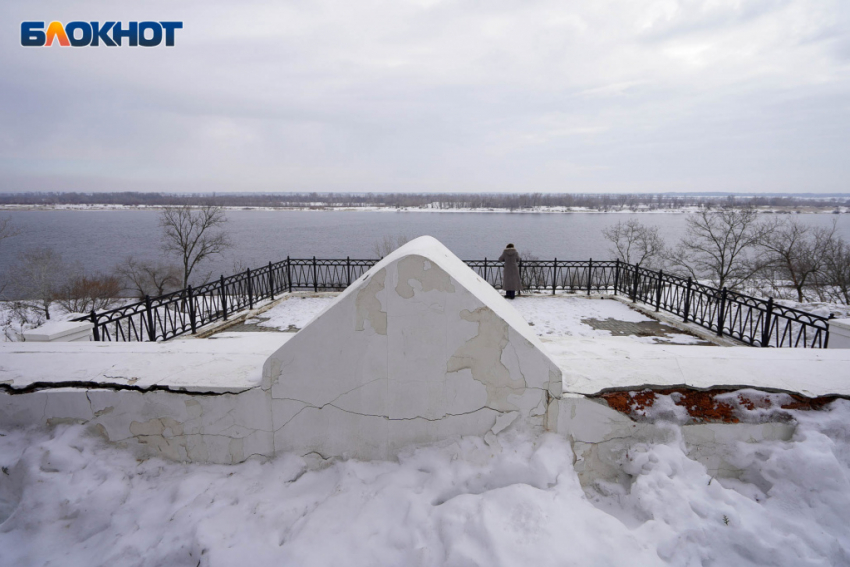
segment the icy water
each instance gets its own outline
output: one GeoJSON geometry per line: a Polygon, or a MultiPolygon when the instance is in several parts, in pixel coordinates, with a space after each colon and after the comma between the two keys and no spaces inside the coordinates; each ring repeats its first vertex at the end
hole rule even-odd
{"type": "MultiPolygon", "coordinates": [[[[224,256],[210,261],[202,269],[215,275],[233,273],[237,259],[249,268],[287,257],[352,258],[374,258],[374,244],[385,235],[414,237],[427,234],[436,237],[463,259],[497,258],[506,243],[513,242],[521,252],[530,252],[543,259],[607,259],[611,256],[609,243],[602,238],[602,230],[620,220],[636,217],[644,224],[658,226],[662,235],[672,244],[684,231],[686,214],[537,214],[305,211],[240,211],[228,211],[228,228],[235,246],[224,256]]],[[[94,270],[107,271],[129,254],[142,258],[154,259],[161,254],[156,211],[0,211],[0,218],[8,217],[23,234],[0,244],[0,273],[10,269],[19,253],[27,248],[52,246],[70,263],[80,262],[94,270]]],[[[801,221],[817,226],[827,226],[837,217],[842,235],[850,240],[850,216],[822,214],[797,216],[801,221]]]]}

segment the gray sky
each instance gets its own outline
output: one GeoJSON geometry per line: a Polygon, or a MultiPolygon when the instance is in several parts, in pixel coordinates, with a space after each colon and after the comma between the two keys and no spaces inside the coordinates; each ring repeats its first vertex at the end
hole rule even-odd
{"type": "Polygon", "coordinates": [[[115,2],[6,0],[0,4],[0,191],[52,190],[251,191],[450,191],[633,192],[677,191],[850,192],[850,6],[849,0],[611,0],[553,1],[393,0],[254,2],[232,0],[115,2]],[[19,45],[22,20],[117,20],[183,20],[174,48],[24,48],[19,45]]]}

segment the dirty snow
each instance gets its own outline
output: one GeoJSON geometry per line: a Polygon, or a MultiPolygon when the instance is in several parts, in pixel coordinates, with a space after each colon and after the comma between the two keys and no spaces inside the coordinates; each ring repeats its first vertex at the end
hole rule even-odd
{"type": "Polygon", "coordinates": [[[183,566],[272,565],[328,566],[438,565],[635,565],[782,565],[850,565],[850,406],[850,401],[837,401],[825,412],[793,414],[800,424],[792,440],[732,445],[728,460],[745,471],[739,480],[718,480],[685,454],[680,427],[670,422],[666,443],[635,443],[620,459],[623,483],[600,482],[584,491],[578,482],[569,441],[551,434],[535,437],[504,433],[491,446],[474,436],[410,451],[395,462],[337,461],[324,468],[309,467],[302,458],[286,454],[267,462],[254,461],[235,466],[185,465],[152,459],[139,462],[127,451],[106,445],[79,426],[58,426],[53,430],[15,430],[0,432],[0,564],[10,567],[51,564],[68,566],[117,565],[183,566]]]}

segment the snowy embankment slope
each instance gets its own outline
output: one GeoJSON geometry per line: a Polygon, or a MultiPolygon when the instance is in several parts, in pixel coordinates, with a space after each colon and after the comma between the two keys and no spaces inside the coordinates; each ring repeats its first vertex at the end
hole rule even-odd
{"type": "Polygon", "coordinates": [[[711,479],[703,466],[685,456],[678,426],[670,423],[667,443],[637,443],[619,459],[623,484],[600,483],[583,492],[574,469],[570,442],[549,433],[537,438],[503,435],[489,445],[479,438],[467,438],[405,453],[397,463],[338,461],[323,469],[309,469],[302,459],[288,454],[264,463],[249,462],[233,466],[183,465],[154,459],[138,462],[127,452],[85,435],[80,426],[60,426],[53,430],[6,431],[0,438],[0,565],[9,566],[56,564],[67,566],[116,565],[345,565],[350,567],[392,565],[770,565],[850,565],[850,407],[850,401],[836,401],[826,412],[792,412],[799,425],[792,440],[730,446],[730,461],[745,471],[740,481],[711,479]]]}

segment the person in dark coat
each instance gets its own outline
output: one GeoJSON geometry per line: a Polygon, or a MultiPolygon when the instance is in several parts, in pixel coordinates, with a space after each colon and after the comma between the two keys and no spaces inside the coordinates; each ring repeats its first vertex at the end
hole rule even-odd
{"type": "Polygon", "coordinates": [[[504,262],[503,275],[503,288],[506,292],[507,299],[514,299],[516,292],[523,290],[520,278],[519,267],[520,256],[512,243],[509,243],[498,260],[504,262]]]}

